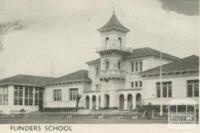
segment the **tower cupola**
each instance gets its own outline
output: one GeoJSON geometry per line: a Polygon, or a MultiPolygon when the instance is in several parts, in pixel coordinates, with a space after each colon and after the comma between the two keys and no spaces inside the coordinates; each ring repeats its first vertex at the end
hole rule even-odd
{"type": "Polygon", "coordinates": [[[97,30],[100,32],[101,36],[101,46],[98,50],[97,48],[97,52],[100,52],[110,50],[114,50],[127,51],[130,49],[126,48],[126,35],[128,31],[129,33],[129,29],[122,25],[115,14],[114,12],[113,14],[106,24],[97,30]]]}

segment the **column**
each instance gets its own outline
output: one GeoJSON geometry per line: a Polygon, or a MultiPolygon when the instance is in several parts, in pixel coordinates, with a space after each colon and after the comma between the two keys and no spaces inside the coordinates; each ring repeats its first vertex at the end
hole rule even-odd
{"type": "Polygon", "coordinates": [[[128,102],[127,95],[124,95],[124,110],[128,110],[128,102]]]}
{"type": "Polygon", "coordinates": [[[35,106],[35,87],[33,87],[33,106],[35,106]]]}
{"type": "Polygon", "coordinates": [[[23,86],[23,102],[22,104],[24,107],[25,103],[25,86],[23,86]]]}
{"type": "Polygon", "coordinates": [[[8,104],[10,107],[14,105],[14,86],[8,86],[8,104]]]}
{"type": "Polygon", "coordinates": [[[160,105],[160,116],[163,116],[163,107],[164,106],[160,105]]]}
{"type": "Polygon", "coordinates": [[[136,107],[136,96],[132,94],[132,109],[135,109],[136,107]]]}
{"type": "Polygon", "coordinates": [[[100,96],[96,95],[96,110],[99,110],[99,97],[100,96]]]}
{"type": "Polygon", "coordinates": [[[101,94],[101,99],[100,108],[104,108],[105,106],[105,98],[104,94],[101,94]]]}

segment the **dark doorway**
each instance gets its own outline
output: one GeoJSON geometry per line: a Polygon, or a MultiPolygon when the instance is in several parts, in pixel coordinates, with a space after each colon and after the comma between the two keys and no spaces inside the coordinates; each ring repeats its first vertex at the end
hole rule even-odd
{"type": "Polygon", "coordinates": [[[105,109],[108,109],[109,107],[110,98],[108,94],[106,95],[105,96],[105,109]]]}
{"type": "Polygon", "coordinates": [[[86,109],[89,109],[90,100],[89,96],[86,96],[86,109]]]}
{"type": "Polygon", "coordinates": [[[124,110],[124,95],[122,93],[119,97],[119,108],[120,110],[124,110]]]}
{"type": "Polygon", "coordinates": [[[128,106],[127,104],[128,110],[131,110],[133,107],[133,101],[132,103],[133,99],[132,94],[128,94],[128,103],[127,101],[128,106]]]}

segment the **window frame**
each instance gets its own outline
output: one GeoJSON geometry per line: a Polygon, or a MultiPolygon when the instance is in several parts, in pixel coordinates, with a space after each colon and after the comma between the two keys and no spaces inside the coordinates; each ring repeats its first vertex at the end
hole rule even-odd
{"type": "Polygon", "coordinates": [[[172,81],[163,81],[162,84],[162,89],[161,86],[160,82],[156,82],[156,98],[172,98],[173,94],[172,91],[173,93],[172,88],[172,81]]]}
{"type": "Polygon", "coordinates": [[[193,79],[191,80],[187,80],[186,83],[186,93],[187,91],[186,95],[187,93],[187,97],[199,97],[199,80],[197,79],[193,79]],[[189,85],[191,87],[189,91],[189,85]]]}
{"type": "Polygon", "coordinates": [[[8,94],[9,96],[8,91],[8,86],[0,86],[0,105],[8,105],[8,94]]]}
{"type": "Polygon", "coordinates": [[[14,99],[13,104],[16,105],[23,105],[24,93],[23,89],[24,91],[24,87],[21,85],[14,85],[14,96],[13,101],[14,99]]]}
{"type": "Polygon", "coordinates": [[[76,101],[78,96],[78,88],[70,88],[69,91],[69,100],[72,101],[76,101]]]}
{"type": "Polygon", "coordinates": [[[53,100],[54,102],[58,102],[62,101],[62,90],[60,89],[54,89],[53,92],[53,100]]]}

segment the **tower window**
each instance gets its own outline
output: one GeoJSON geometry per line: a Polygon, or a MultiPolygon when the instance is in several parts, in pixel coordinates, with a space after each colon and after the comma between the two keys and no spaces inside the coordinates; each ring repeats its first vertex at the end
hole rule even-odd
{"type": "Polygon", "coordinates": [[[122,38],[120,37],[118,38],[120,46],[121,48],[122,42],[122,38]]]}
{"type": "Polygon", "coordinates": [[[107,44],[109,40],[109,37],[106,37],[105,41],[106,45],[106,49],[108,47],[107,44]]]}

